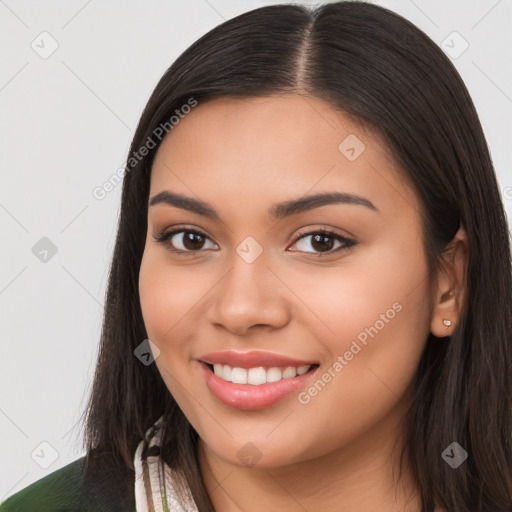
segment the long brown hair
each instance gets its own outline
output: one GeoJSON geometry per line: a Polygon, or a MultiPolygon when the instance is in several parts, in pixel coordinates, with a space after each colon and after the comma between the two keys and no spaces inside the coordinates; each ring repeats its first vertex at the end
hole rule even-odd
{"type": "Polygon", "coordinates": [[[449,339],[441,342],[430,334],[415,377],[416,395],[408,417],[408,432],[403,454],[409,461],[423,500],[423,510],[431,512],[436,504],[454,512],[510,511],[512,507],[512,393],[511,364],[512,336],[512,284],[510,243],[505,214],[491,158],[475,107],[458,72],[439,47],[412,23],[385,8],[367,3],[346,1],[309,8],[301,5],[276,5],[259,8],[230,19],[205,34],[181,54],[159,81],[145,108],[132,141],[124,179],[117,237],[110,269],[99,356],[87,410],[84,442],[89,460],[92,453],[102,453],[111,467],[120,466],[133,470],[134,451],[150,425],[164,414],[164,460],[185,477],[201,512],[214,511],[200,475],[196,449],[198,436],[168,391],[155,364],[147,366],[134,356],[134,349],[147,338],[138,295],[138,275],[145,244],[150,176],[153,158],[161,141],[155,134],[191,97],[200,104],[217,97],[252,97],[284,93],[305,93],[319,97],[378,131],[407,179],[417,192],[424,210],[425,249],[432,275],[441,268],[444,250],[459,226],[465,227],[469,243],[466,306],[459,324],[449,339]],[[440,454],[455,440],[468,452],[468,459],[455,470],[443,461],[440,454]],[[144,158],[134,160],[131,156],[151,138],[155,143],[144,158]]]}

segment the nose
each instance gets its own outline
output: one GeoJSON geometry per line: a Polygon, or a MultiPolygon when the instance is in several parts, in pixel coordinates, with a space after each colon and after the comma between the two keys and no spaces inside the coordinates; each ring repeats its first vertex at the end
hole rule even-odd
{"type": "Polygon", "coordinates": [[[271,330],[284,327],[290,320],[290,306],[286,287],[268,265],[268,260],[262,253],[253,263],[248,263],[236,254],[232,259],[232,266],[224,275],[213,291],[207,313],[207,318],[210,323],[223,328],[237,335],[246,335],[251,330],[267,329],[271,330]]]}

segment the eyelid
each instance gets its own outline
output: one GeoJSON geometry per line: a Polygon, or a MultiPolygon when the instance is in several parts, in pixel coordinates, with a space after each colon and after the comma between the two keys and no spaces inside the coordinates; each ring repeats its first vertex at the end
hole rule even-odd
{"type": "MultiPolygon", "coordinates": [[[[335,229],[323,227],[314,229],[309,228],[305,228],[299,231],[292,243],[292,246],[304,238],[318,234],[324,235],[339,241],[342,245],[336,249],[332,249],[323,253],[321,252],[306,252],[306,254],[312,254],[318,256],[324,256],[326,257],[337,253],[345,249],[349,249],[358,244],[355,240],[339,233],[335,229]]],[[[294,252],[305,252],[303,251],[291,251],[294,252]]]]}
{"type": "MultiPolygon", "coordinates": [[[[197,228],[189,226],[176,226],[169,230],[165,229],[161,231],[159,235],[153,235],[154,240],[159,243],[163,243],[164,245],[168,245],[166,242],[175,235],[182,232],[192,232],[212,241],[216,245],[217,245],[208,235],[201,230],[197,228]]],[[[180,249],[174,249],[168,248],[171,252],[181,254],[194,254],[202,252],[205,252],[201,250],[197,251],[184,251],[180,249]]]]}
{"type": "MultiPolygon", "coordinates": [[[[288,248],[294,245],[302,239],[317,234],[323,234],[341,242],[342,246],[325,252],[290,251],[293,252],[311,254],[317,256],[330,256],[343,250],[347,250],[358,244],[355,240],[339,233],[332,228],[322,227],[317,228],[304,228],[299,231],[288,248]]],[[[156,242],[168,245],[166,242],[176,234],[184,232],[191,232],[211,241],[217,245],[203,230],[189,226],[176,226],[169,230],[162,230],[159,235],[153,237],[156,242]]],[[[201,249],[194,251],[190,250],[186,251],[167,247],[168,250],[176,254],[181,254],[190,255],[199,254],[206,251],[201,249]]]]}

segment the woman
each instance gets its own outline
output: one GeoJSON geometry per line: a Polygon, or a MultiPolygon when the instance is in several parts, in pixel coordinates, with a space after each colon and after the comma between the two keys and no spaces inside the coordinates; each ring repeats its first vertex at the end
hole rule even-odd
{"type": "Polygon", "coordinates": [[[87,415],[85,456],[6,500],[0,510],[190,510],[209,511],[340,510],[497,512],[512,510],[511,383],[512,282],[509,236],[494,170],[478,117],[463,81],[442,51],[414,25],[383,7],[357,2],[342,2],[309,9],[296,5],[276,5],[250,11],[216,27],[189,47],[163,76],[149,100],[136,131],[126,165],[120,219],[110,275],[100,353],[87,415]]]}

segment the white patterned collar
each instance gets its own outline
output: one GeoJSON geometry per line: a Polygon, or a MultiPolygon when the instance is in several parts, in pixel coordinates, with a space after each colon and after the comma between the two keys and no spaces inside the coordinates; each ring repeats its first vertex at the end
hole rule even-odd
{"type": "Polygon", "coordinates": [[[177,488],[178,474],[164,462],[165,477],[162,477],[160,465],[161,427],[163,420],[163,415],[146,431],[145,439],[141,440],[136,450],[134,458],[135,474],[135,494],[136,512],[199,512],[189,489],[186,485],[186,495],[182,497],[177,488]]]}

